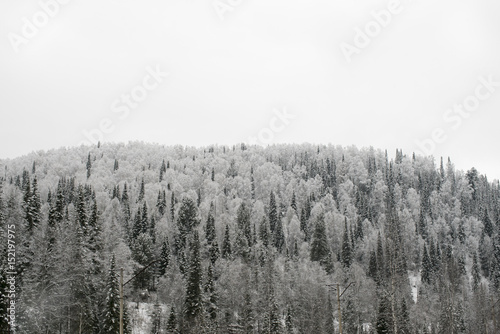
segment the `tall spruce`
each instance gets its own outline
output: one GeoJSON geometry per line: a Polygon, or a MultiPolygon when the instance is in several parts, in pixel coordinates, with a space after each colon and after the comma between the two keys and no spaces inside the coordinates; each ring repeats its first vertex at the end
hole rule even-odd
{"type": "Polygon", "coordinates": [[[202,314],[202,272],[200,254],[200,243],[198,233],[195,229],[192,233],[192,239],[190,243],[190,247],[191,251],[186,286],[186,296],[184,306],[184,315],[189,327],[195,326],[197,322],[201,320],[200,317],[202,314]]]}
{"type": "Polygon", "coordinates": [[[115,334],[119,332],[120,324],[119,325],[120,315],[119,285],[118,276],[116,271],[115,258],[114,253],[110,262],[110,267],[108,271],[106,286],[105,310],[103,315],[104,319],[103,334],[115,334]]]}
{"type": "Polygon", "coordinates": [[[328,243],[325,224],[324,220],[324,216],[322,214],[317,217],[314,232],[312,237],[310,253],[310,260],[313,261],[319,262],[324,269],[329,273],[333,270],[333,266],[332,262],[330,249],[328,243]]]}

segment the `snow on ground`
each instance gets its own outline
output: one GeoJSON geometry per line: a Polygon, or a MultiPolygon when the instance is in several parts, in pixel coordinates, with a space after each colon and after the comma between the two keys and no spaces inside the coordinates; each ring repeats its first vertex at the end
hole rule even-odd
{"type": "Polygon", "coordinates": [[[418,297],[418,287],[420,286],[421,282],[421,277],[420,272],[414,273],[416,272],[409,272],[409,278],[412,296],[415,303],[417,303],[418,297]]]}
{"type": "MultiPolygon", "coordinates": [[[[130,324],[132,328],[132,334],[147,334],[151,333],[152,315],[154,311],[155,305],[154,303],[134,302],[127,303],[130,320],[130,324]]],[[[169,308],[165,305],[161,305],[162,313],[162,322],[166,320],[168,316],[169,308]]]]}

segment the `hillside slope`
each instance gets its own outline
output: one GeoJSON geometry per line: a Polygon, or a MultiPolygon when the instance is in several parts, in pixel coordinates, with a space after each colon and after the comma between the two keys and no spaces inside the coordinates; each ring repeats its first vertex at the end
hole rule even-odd
{"type": "MultiPolygon", "coordinates": [[[[15,229],[16,309],[17,327],[23,332],[34,333],[51,332],[116,333],[118,318],[118,268],[125,268],[126,301],[148,303],[147,323],[140,326],[157,333],[173,333],[174,328],[184,333],[331,333],[338,324],[336,284],[346,291],[341,300],[343,332],[356,333],[358,328],[401,333],[423,333],[453,329],[454,333],[492,332],[495,318],[500,320],[490,307],[500,296],[500,187],[473,169],[457,172],[450,160],[434,160],[397,151],[395,157],[371,148],[301,145],[252,146],[168,147],[140,142],[54,150],[1,161],[0,226],[4,241],[15,229]],[[156,303],[164,308],[150,307],[156,303]]],[[[10,277],[6,254],[2,262],[0,286],[10,277]]],[[[127,332],[131,331],[138,314],[129,309],[127,332]]],[[[4,315],[10,298],[3,295],[0,302],[4,315]]],[[[6,317],[0,323],[1,331],[8,327],[6,317]]]]}

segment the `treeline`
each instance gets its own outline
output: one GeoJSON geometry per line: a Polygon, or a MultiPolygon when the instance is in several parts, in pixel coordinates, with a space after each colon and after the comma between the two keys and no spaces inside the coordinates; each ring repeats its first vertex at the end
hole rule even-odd
{"type": "MultiPolygon", "coordinates": [[[[350,147],[299,145],[255,146],[167,147],[137,143],[38,152],[15,160],[0,160],[0,229],[6,241],[8,225],[15,225],[16,259],[16,321],[20,333],[118,333],[119,305],[119,267],[124,269],[126,281],[135,276],[125,288],[126,301],[146,301],[157,306],[149,316],[151,333],[335,333],[340,329],[336,287],[340,285],[342,328],[344,333],[496,333],[499,319],[500,253],[500,187],[473,168],[466,172],[456,171],[450,159],[436,163],[432,158],[404,154],[399,149],[391,159],[385,151],[350,147]]],[[[8,332],[7,257],[5,253],[0,270],[1,306],[0,332],[8,332]]],[[[133,309],[127,309],[125,317],[125,332],[131,333],[133,309]]]]}

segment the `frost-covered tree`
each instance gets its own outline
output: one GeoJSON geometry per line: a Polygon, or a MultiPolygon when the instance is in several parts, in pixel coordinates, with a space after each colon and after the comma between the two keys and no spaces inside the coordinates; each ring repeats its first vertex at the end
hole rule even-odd
{"type": "Polygon", "coordinates": [[[108,271],[108,275],[106,285],[106,289],[105,308],[103,316],[103,334],[115,334],[119,332],[120,326],[120,305],[119,284],[118,277],[116,269],[115,258],[114,253],[110,262],[110,267],[108,271]]]}

